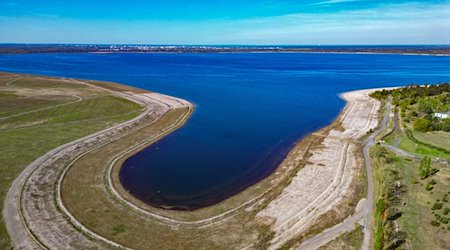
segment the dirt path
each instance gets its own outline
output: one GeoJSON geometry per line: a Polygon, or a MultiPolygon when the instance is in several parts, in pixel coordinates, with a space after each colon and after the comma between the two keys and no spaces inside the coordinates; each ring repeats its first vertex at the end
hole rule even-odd
{"type": "Polygon", "coordinates": [[[387,144],[382,144],[382,146],[395,152],[396,154],[412,158],[421,158],[421,156],[417,155],[411,153],[401,149],[396,146],[391,145],[387,144]]]}
{"type": "MultiPolygon", "coordinates": [[[[375,142],[375,137],[385,130],[389,122],[389,112],[386,112],[382,122],[378,129],[371,134],[364,142],[363,153],[368,186],[367,187],[367,198],[359,202],[354,214],[349,217],[342,222],[330,228],[325,230],[319,234],[302,242],[302,243],[299,249],[315,249],[326,244],[343,233],[351,231],[355,229],[355,224],[360,222],[364,227],[364,238],[362,246],[362,249],[370,249],[370,241],[372,237],[372,223],[373,201],[373,183],[372,168],[369,156],[369,149],[375,142]]],[[[390,99],[386,105],[386,109],[390,111],[390,99]]]]}
{"type": "Polygon", "coordinates": [[[305,250],[309,250],[316,249],[320,247],[325,245],[339,236],[343,233],[352,231],[355,229],[355,225],[359,223],[364,219],[365,209],[364,210],[365,203],[365,199],[362,199],[358,204],[354,214],[346,219],[340,223],[334,226],[323,231],[319,234],[302,242],[302,243],[298,249],[305,250]]]}
{"type": "Polygon", "coordinates": [[[71,94],[68,96],[71,96],[75,98],[76,99],[75,101],[71,101],[64,103],[51,106],[43,108],[37,109],[16,114],[4,117],[0,117],[0,120],[3,120],[28,114],[36,112],[50,109],[68,105],[76,103],[83,101],[83,98],[80,96],[75,94],[71,94]]]}
{"type": "Polygon", "coordinates": [[[364,237],[362,247],[362,249],[369,249],[371,242],[373,229],[372,224],[372,217],[374,206],[373,174],[369,151],[370,147],[374,145],[375,141],[375,137],[385,130],[388,124],[389,120],[389,112],[391,105],[391,98],[389,98],[386,104],[385,108],[387,111],[384,117],[380,127],[370,135],[368,139],[365,141],[365,145],[363,149],[364,160],[366,169],[367,183],[367,199],[365,216],[364,221],[364,237]]]}
{"type": "Polygon", "coordinates": [[[11,86],[11,84],[19,80],[23,79],[23,77],[19,77],[15,79],[13,79],[11,80],[6,83],[5,82],[5,86],[11,86]]]}
{"type": "Polygon", "coordinates": [[[89,85],[94,88],[102,89],[145,106],[143,113],[134,119],[66,144],[52,150],[29,165],[25,169],[13,183],[6,196],[3,217],[15,249],[38,249],[42,248],[61,249],[76,249],[89,247],[95,249],[105,248],[105,243],[118,248],[122,247],[97,235],[89,233],[89,229],[82,227],[84,232],[75,229],[71,223],[77,224],[75,220],[69,223],[59,211],[54,202],[52,186],[58,176],[57,172],[48,172],[47,168],[62,165],[61,159],[65,156],[74,157],[84,150],[88,149],[100,143],[107,143],[110,138],[117,138],[130,131],[133,127],[139,126],[143,123],[156,120],[170,108],[177,107],[181,105],[191,105],[186,101],[155,93],[143,94],[134,94],[118,92],[84,82],[74,81],[82,84],[89,85]],[[86,232],[95,240],[92,240],[85,236],[86,232]]]}

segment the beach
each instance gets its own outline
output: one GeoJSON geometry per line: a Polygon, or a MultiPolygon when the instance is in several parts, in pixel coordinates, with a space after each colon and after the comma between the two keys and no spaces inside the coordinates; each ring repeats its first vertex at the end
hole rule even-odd
{"type": "MultiPolygon", "coordinates": [[[[257,214],[269,223],[275,232],[275,236],[272,241],[271,248],[275,249],[283,245],[287,241],[306,233],[319,222],[323,220],[323,216],[337,220],[344,219],[353,213],[357,214],[364,210],[364,194],[358,193],[364,186],[365,181],[362,177],[364,170],[361,144],[364,136],[370,131],[376,128],[378,124],[380,103],[367,95],[374,90],[361,90],[344,93],[340,96],[347,101],[347,105],[336,120],[329,126],[311,135],[322,138],[321,142],[311,146],[305,166],[297,173],[290,183],[277,198],[272,201],[267,207],[257,214]]],[[[294,148],[289,156],[282,165],[294,164],[300,154],[294,148]]]]}

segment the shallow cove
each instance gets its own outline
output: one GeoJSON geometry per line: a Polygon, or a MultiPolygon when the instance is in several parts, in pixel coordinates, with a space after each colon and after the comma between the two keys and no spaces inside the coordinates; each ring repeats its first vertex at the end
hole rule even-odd
{"type": "Polygon", "coordinates": [[[133,195],[154,206],[190,210],[214,204],[242,190],[270,174],[279,164],[294,142],[311,132],[329,124],[344,106],[344,102],[338,98],[338,93],[356,89],[416,83],[450,81],[450,57],[395,55],[341,54],[311,54],[241,53],[237,54],[46,54],[0,55],[0,70],[18,72],[111,81],[122,83],[187,99],[196,105],[196,110],[185,126],[127,160],[120,172],[121,182],[133,195]]]}

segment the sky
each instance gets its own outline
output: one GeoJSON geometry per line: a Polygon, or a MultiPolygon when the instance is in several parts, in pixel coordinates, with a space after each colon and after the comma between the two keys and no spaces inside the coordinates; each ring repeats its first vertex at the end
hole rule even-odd
{"type": "Polygon", "coordinates": [[[130,0],[125,1],[111,0],[107,1],[91,0],[0,0],[0,43],[85,43],[108,44],[184,44],[188,45],[229,44],[272,45],[383,44],[450,44],[450,0],[440,1],[430,1],[336,0],[308,0],[304,1],[292,0],[171,0],[146,1],[130,0]]]}

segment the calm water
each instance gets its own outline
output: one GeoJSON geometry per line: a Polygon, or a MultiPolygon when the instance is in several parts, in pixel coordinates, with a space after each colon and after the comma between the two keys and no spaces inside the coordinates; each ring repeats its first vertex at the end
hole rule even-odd
{"type": "Polygon", "coordinates": [[[118,82],[187,99],[196,105],[196,110],[186,125],[157,143],[127,160],[120,173],[122,184],[136,196],[155,206],[172,206],[181,209],[192,209],[215,203],[236,193],[270,174],[280,162],[294,142],[311,132],[329,124],[338,114],[345,104],[337,95],[342,92],[356,89],[403,85],[413,83],[432,83],[450,81],[450,57],[393,55],[341,54],[283,54],[246,53],[240,54],[48,54],[0,55],[0,70],[5,71],[112,81],[118,82]]]}

